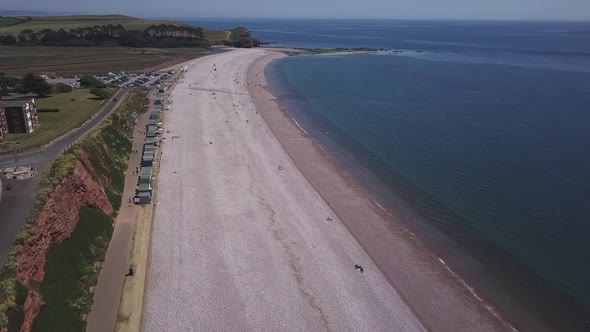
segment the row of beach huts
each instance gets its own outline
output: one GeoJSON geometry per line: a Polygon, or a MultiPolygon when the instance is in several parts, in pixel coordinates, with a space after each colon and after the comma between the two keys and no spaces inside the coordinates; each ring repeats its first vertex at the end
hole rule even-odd
{"type": "Polygon", "coordinates": [[[163,96],[161,92],[157,96],[150,114],[149,121],[146,127],[145,134],[145,141],[142,147],[141,168],[138,179],[138,185],[134,199],[134,203],[142,205],[151,203],[152,199],[152,192],[154,176],[153,169],[156,157],[156,151],[158,147],[158,142],[157,137],[163,133],[162,124],[160,121],[160,116],[162,111],[163,101],[163,96]]]}

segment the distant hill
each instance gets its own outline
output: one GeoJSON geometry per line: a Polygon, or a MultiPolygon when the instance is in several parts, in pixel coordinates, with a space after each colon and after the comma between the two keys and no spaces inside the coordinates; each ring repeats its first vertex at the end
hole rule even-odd
{"type": "MultiPolygon", "coordinates": [[[[16,37],[24,30],[30,29],[35,32],[45,29],[57,30],[62,29],[68,31],[72,29],[89,27],[97,25],[116,25],[120,24],[127,30],[138,30],[143,31],[147,28],[153,25],[169,24],[179,26],[188,26],[190,25],[168,20],[147,20],[129,16],[121,15],[79,15],[57,16],[48,15],[46,16],[35,16],[30,13],[44,13],[40,12],[13,11],[17,13],[29,13],[24,15],[14,15],[10,16],[5,14],[4,17],[0,17],[0,35],[12,35],[16,37]]],[[[207,39],[221,41],[229,39],[230,32],[221,30],[211,30],[203,29],[207,39]]],[[[12,12],[10,11],[4,11],[3,13],[12,12]]]]}
{"type": "Polygon", "coordinates": [[[61,15],[59,16],[68,15],[72,15],[77,14],[79,13],[55,12],[40,11],[22,10],[0,10],[0,16],[8,16],[12,17],[17,16],[54,16],[61,15]]]}
{"type": "Polygon", "coordinates": [[[183,25],[177,22],[165,20],[145,20],[133,17],[121,15],[76,15],[74,16],[28,16],[6,17],[0,18],[0,34],[4,35],[8,34],[13,35],[17,35],[22,31],[26,29],[32,30],[36,32],[43,29],[48,29],[57,30],[62,29],[67,30],[98,25],[106,25],[110,24],[115,25],[120,24],[127,30],[143,30],[152,25],[166,24],[183,25]],[[2,24],[2,21],[11,21],[11,25],[2,24]]]}

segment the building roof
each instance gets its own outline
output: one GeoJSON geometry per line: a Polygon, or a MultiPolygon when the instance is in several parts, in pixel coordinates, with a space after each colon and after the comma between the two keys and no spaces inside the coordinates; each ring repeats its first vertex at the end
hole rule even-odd
{"type": "Polygon", "coordinates": [[[0,100],[0,104],[4,105],[6,107],[22,107],[29,102],[30,102],[30,99],[20,99],[18,100],[0,100]]]}
{"type": "Polygon", "coordinates": [[[151,184],[149,183],[143,183],[138,186],[138,190],[140,193],[144,192],[148,192],[152,190],[151,184]]]}

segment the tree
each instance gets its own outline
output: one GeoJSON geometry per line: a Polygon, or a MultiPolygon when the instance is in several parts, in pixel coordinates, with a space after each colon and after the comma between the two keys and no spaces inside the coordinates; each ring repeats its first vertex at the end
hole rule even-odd
{"type": "Polygon", "coordinates": [[[95,95],[98,99],[102,100],[110,98],[112,94],[109,90],[97,88],[92,88],[90,91],[91,94],[95,95]]]}
{"type": "Polygon", "coordinates": [[[45,97],[53,93],[53,86],[44,80],[41,81],[37,81],[34,83],[31,91],[35,93],[38,97],[45,97]]]}
{"type": "Polygon", "coordinates": [[[15,77],[0,75],[0,89],[4,89],[8,90],[13,89],[18,85],[19,81],[19,79],[15,77]]]}
{"type": "Polygon", "coordinates": [[[85,75],[80,77],[80,86],[84,88],[105,88],[106,84],[100,81],[93,76],[87,75],[85,75]]]}
{"type": "Polygon", "coordinates": [[[32,92],[36,94],[36,95],[40,97],[44,97],[50,95],[53,91],[53,87],[42,78],[39,76],[32,73],[28,73],[23,77],[21,81],[22,85],[19,92],[24,93],[32,92]]]}
{"type": "Polygon", "coordinates": [[[56,93],[65,93],[72,92],[73,90],[73,89],[70,85],[63,83],[57,83],[54,88],[56,93]]]}

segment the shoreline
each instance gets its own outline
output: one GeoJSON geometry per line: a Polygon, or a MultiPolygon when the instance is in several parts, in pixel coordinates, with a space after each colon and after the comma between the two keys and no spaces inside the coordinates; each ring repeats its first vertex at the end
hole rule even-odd
{"type": "Polygon", "coordinates": [[[253,61],[269,52],[243,49],[196,59],[171,95],[174,107],[167,114],[159,177],[144,320],[144,331],[185,330],[189,327],[198,330],[321,330],[422,331],[427,329],[400,295],[293,163],[255,108],[247,88],[247,70],[253,61]]]}
{"type": "Polygon", "coordinates": [[[404,224],[379,203],[377,198],[351,174],[341,167],[324,149],[280,104],[269,88],[266,75],[257,75],[264,72],[271,62],[284,56],[274,54],[258,59],[249,69],[250,94],[265,121],[297,167],[326,202],[335,212],[348,230],[368,253],[398,291],[403,294],[406,301],[428,328],[446,330],[484,330],[483,321],[490,330],[516,330],[509,322],[504,321],[499,313],[475,293],[473,289],[440,258],[433,255],[404,224]],[[393,260],[423,266],[410,272],[395,271],[393,260]],[[431,290],[417,289],[412,285],[414,280],[421,280],[420,284],[429,286],[431,290]],[[359,225],[358,220],[371,220],[368,226],[359,225]],[[392,259],[393,252],[403,253],[404,257],[392,259]],[[465,311],[452,319],[448,313],[465,311]],[[345,202],[355,200],[354,208],[345,202]],[[471,326],[465,324],[466,317],[470,318],[471,326]],[[436,292],[442,287],[449,288],[443,292],[436,292]]]}
{"type": "Polygon", "coordinates": [[[444,216],[450,220],[460,218],[436,201],[428,201],[429,197],[419,190],[410,194],[406,191],[414,189],[410,182],[404,181],[395,185],[394,189],[379,183],[381,178],[367,166],[341,154],[346,152],[330,139],[324,139],[324,130],[332,131],[322,125],[320,130],[304,112],[309,112],[305,100],[297,104],[291,102],[281,103],[280,97],[273,96],[272,91],[291,96],[293,88],[284,83],[285,77],[276,64],[276,69],[266,75],[272,87],[266,86],[267,93],[276,100],[274,107],[278,109],[298,127],[317,148],[324,159],[361,195],[366,196],[384,215],[384,220],[399,226],[404,236],[433,258],[431,262],[439,265],[444,269],[491,313],[503,321],[513,329],[533,329],[537,331],[578,330],[588,328],[587,311],[567,295],[530,270],[508,252],[492,243],[487,243],[485,247],[478,244],[478,240],[485,241],[474,229],[460,227],[449,224],[441,228],[429,222],[432,217],[437,220],[444,216]],[[402,186],[403,193],[397,192],[398,184],[402,186]],[[477,244],[464,240],[469,238],[477,244]]]}

